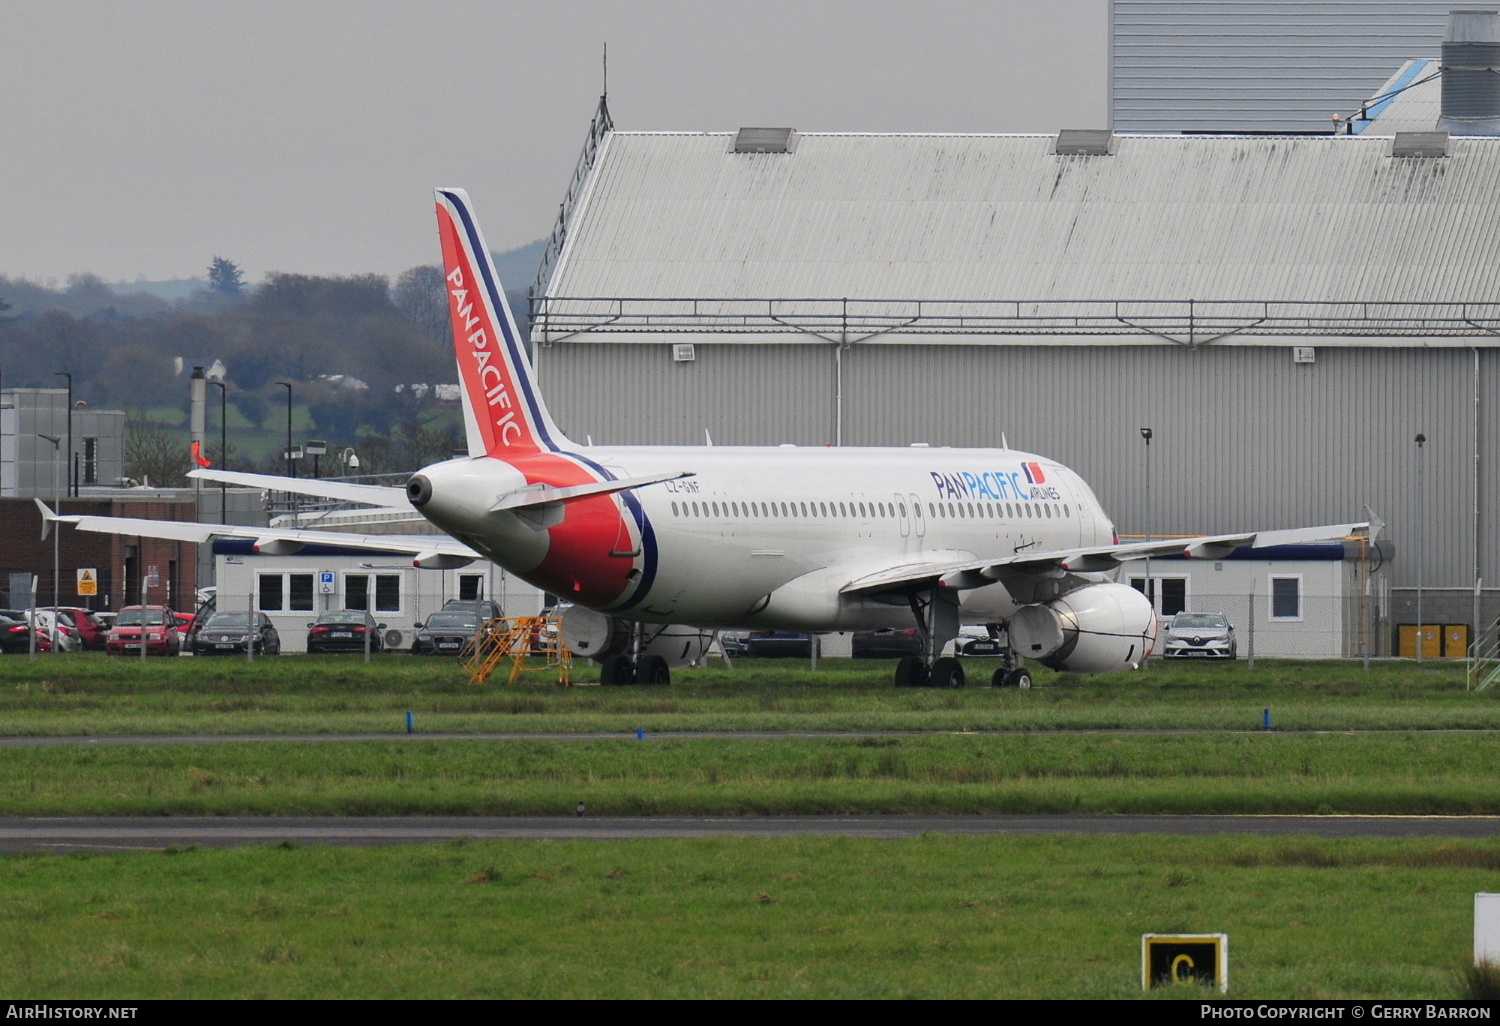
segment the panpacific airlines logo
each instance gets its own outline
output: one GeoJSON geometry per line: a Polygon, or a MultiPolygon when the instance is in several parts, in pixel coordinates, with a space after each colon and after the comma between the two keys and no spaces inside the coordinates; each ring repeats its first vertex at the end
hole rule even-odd
{"type": "Polygon", "coordinates": [[[1046,484],[1046,475],[1038,462],[1022,462],[1019,471],[1003,470],[976,472],[963,471],[952,473],[929,471],[938,497],[945,499],[1015,501],[1059,500],[1062,494],[1054,487],[1046,484]]]}
{"type": "Polygon", "coordinates": [[[526,432],[518,420],[507,375],[501,365],[504,359],[486,326],[482,308],[472,299],[461,267],[455,267],[447,276],[455,333],[467,339],[472,363],[471,370],[488,406],[492,412],[493,440],[506,448],[525,442],[526,432]]]}

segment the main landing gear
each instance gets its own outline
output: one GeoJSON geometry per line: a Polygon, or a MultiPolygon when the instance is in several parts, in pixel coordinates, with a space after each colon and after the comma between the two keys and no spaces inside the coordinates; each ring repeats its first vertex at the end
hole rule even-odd
{"type": "Polygon", "coordinates": [[[943,657],[934,661],[930,668],[924,660],[917,656],[902,657],[897,666],[894,684],[898,687],[925,687],[956,688],[966,686],[966,675],[960,660],[950,657],[943,657]]]}
{"type": "Polygon", "coordinates": [[[665,659],[658,655],[647,655],[637,663],[626,655],[612,655],[605,658],[601,666],[600,684],[621,686],[638,684],[666,686],[671,684],[670,669],[665,659]]]}
{"type": "MultiPolygon", "coordinates": [[[[958,688],[966,685],[966,676],[963,664],[958,658],[937,655],[960,634],[957,596],[939,585],[927,591],[912,591],[908,598],[922,643],[924,656],[905,656],[896,664],[895,687],[919,687],[958,688]]],[[[992,675],[990,686],[1029,689],[1034,684],[1030,672],[1023,668],[1021,657],[1010,647],[1007,634],[1006,646],[1001,655],[1002,665],[992,675]]],[[[998,627],[990,626],[991,635],[998,638],[998,627]]]]}
{"type": "Polygon", "coordinates": [[[652,654],[642,655],[644,624],[637,623],[633,626],[630,644],[630,654],[616,654],[605,657],[601,665],[600,680],[601,685],[621,686],[634,684],[668,686],[671,682],[669,665],[663,656],[652,654]]]}

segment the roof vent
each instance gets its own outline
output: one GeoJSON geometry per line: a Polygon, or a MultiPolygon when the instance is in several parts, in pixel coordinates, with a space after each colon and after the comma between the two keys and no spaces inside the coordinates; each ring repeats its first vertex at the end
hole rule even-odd
{"type": "Polygon", "coordinates": [[[794,128],[741,127],[735,135],[730,149],[730,153],[790,153],[794,151],[796,135],[794,128]]]}
{"type": "Polygon", "coordinates": [[[1064,129],[1059,132],[1053,153],[1057,155],[1110,155],[1113,151],[1113,131],[1108,129],[1064,129]]]}
{"type": "Polygon", "coordinates": [[[1396,157],[1423,158],[1442,157],[1447,156],[1449,137],[1448,132],[1397,132],[1394,137],[1391,156],[1396,157]]]}
{"type": "Polygon", "coordinates": [[[1441,115],[1437,128],[1459,135],[1500,135],[1500,13],[1492,9],[1457,9],[1450,12],[1441,53],[1441,115]]]}

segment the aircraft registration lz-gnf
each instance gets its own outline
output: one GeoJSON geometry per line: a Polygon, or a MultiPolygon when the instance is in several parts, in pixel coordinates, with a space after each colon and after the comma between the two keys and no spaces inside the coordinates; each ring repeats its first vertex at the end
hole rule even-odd
{"type": "Polygon", "coordinates": [[[702,655],[706,630],[744,626],[818,632],[918,627],[925,653],[899,661],[897,686],[963,684],[963,664],[943,651],[964,624],[983,624],[1007,639],[1008,655],[992,683],[1029,686],[1024,658],[1074,672],[1097,673],[1138,666],[1153,653],[1158,622],[1146,597],[1114,579],[1122,561],[1171,554],[1220,559],[1239,546],[1335,539],[1368,528],[1355,524],[1121,545],[1093,492],[1073,470],[1041,456],[1006,449],[579,446],[558,430],[547,409],[465,192],[439,189],[437,211],[470,456],[426,467],[402,489],[203,470],[194,476],[386,507],[409,504],[450,537],[398,537],[80,517],[56,517],[84,529],[203,541],[217,533],[256,538],[260,552],[289,553],[310,542],[410,553],[418,567],[454,568],[481,555],[532,584],[572,603],[562,631],[574,652],[601,659],[604,683],[667,683],[670,669],[702,655]]]}

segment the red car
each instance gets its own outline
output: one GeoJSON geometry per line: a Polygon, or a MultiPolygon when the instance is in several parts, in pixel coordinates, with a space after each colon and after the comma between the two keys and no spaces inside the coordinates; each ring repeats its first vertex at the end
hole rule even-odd
{"type": "Polygon", "coordinates": [[[156,605],[146,606],[135,605],[126,607],[120,611],[109,634],[106,651],[110,655],[137,655],[141,652],[143,621],[146,636],[145,643],[147,655],[177,655],[181,652],[182,640],[173,611],[169,607],[156,605]]]}
{"type": "MultiPolygon", "coordinates": [[[[56,607],[58,611],[67,615],[71,620],[71,626],[75,628],[85,650],[94,651],[106,649],[108,629],[95,615],[92,611],[81,607],[56,607]]],[[[54,607],[42,607],[49,610],[54,607]]]]}

